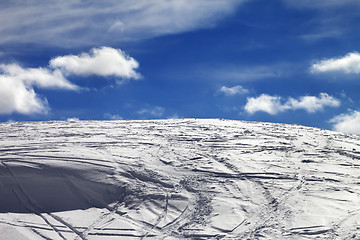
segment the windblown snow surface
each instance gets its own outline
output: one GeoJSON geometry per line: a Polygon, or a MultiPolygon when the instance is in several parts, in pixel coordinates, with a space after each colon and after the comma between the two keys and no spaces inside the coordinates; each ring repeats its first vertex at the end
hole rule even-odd
{"type": "Polygon", "coordinates": [[[137,121],[17,122],[0,124],[0,239],[179,239],[360,239],[360,137],[295,125],[218,120],[181,119],[177,120],[137,121]]]}

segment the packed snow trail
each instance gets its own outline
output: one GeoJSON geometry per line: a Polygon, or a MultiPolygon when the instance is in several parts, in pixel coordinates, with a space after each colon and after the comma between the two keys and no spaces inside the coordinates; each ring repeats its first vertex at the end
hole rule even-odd
{"type": "Polygon", "coordinates": [[[135,121],[19,122],[0,124],[0,239],[205,239],[360,239],[360,137],[308,127],[292,125],[209,119],[180,119],[175,120],[135,121]]]}

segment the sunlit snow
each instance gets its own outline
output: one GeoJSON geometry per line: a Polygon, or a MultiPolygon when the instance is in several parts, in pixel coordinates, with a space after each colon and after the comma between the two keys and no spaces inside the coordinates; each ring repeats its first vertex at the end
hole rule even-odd
{"type": "Polygon", "coordinates": [[[314,239],[360,239],[360,137],[319,129],[294,125],[206,119],[179,119],[174,120],[139,121],[17,122],[0,124],[0,239],[314,239]]]}

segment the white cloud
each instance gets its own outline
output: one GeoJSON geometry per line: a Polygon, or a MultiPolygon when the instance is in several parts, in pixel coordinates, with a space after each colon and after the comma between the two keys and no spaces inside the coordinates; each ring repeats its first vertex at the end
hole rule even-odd
{"type": "Polygon", "coordinates": [[[334,123],[333,128],[333,130],[346,133],[355,134],[360,134],[360,112],[358,111],[353,111],[347,114],[342,114],[338,116],[337,116],[330,120],[331,123],[334,123]]]}
{"type": "Polygon", "coordinates": [[[302,109],[310,113],[312,113],[323,110],[326,107],[340,107],[340,101],[331,96],[326,93],[320,93],[319,97],[311,96],[303,96],[298,99],[290,98],[285,102],[278,96],[272,96],[265,94],[263,94],[256,98],[251,97],[247,99],[247,103],[244,108],[247,113],[251,114],[260,111],[273,115],[289,110],[295,110],[302,109]]]}
{"type": "Polygon", "coordinates": [[[94,75],[106,77],[107,76],[114,76],[124,78],[131,78],[136,79],[140,78],[140,74],[134,70],[139,66],[138,62],[134,59],[128,56],[121,50],[108,47],[103,47],[99,48],[94,48],[90,50],[90,54],[86,53],[83,53],[78,56],[76,55],[70,55],[53,58],[50,62],[50,66],[53,68],[58,68],[63,72],[67,74],[81,75],[83,76],[94,75]]]}
{"type": "Polygon", "coordinates": [[[0,33],[1,37],[0,43],[29,43],[27,42],[64,46],[88,46],[128,40],[148,38],[166,34],[180,33],[195,29],[212,27],[220,20],[234,12],[238,6],[248,0],[228,0],[224,1],[214,0],[154,0],[150,1],[146,0],[107,0],[103,1],[55,0],[50,1],[42,0],[21,2],[5,0],[0,2],[0,33]]]}
{"type": "Polygon", "coordinates": [[[10,114],[16,112],[23,114],[29,114],[40,113],[45,114],[48,110],[48,105],[46,100],[41,98],[37,96],[33,88],[27,86],[21,81],[16,80],[9,77],[0,76],[0,96],[1,94],[0,103],[0,114],[10,114]]]}
{"type": "Polygon", "coordinates": [[[272,96],[265,94],[263,94],[256,98],[251,97],[247,99],[247,103],[244,108],[248,113],[253,114],[256,112],[260,111],[265,112],[269,114],[274,115],[285,110],[286,106],[282,104],[281,103],[281,97],[277,96],[272,96]]]}
{"type": "Polygon", "coordinates": [[[7,77],[24,83],[27,87],[32,86],[36,86],[42,88],[60,88],[72,90],[76,90],[77,86],[69,82],[63,75],[61,71],[57,70],[52,70],[44,68],[23,68],[16,64],[0,64],[0,72],[2,72],[2,76],[6,76],[7,77]]]}
{"type": "Polygon", "coordinates": [[[330,96],[326,93],[320,93],[320,97],[310,96],[304,96],[299,98],[299,100],[291,98],[289,98],[288,102],[285,104],[290,107],[289,108],[294,110],[299,109],[303,109],[310,113],[313,113],[317,111],[323,110],[324,107],[339,107],[340,105],[340,101],[331,96],[330,96]]]}
{"type": "Polygon", "coordinates": [[[343,57],[335,58],[328,59],[320,61],[319,62],[312,65],[311,70],[312,73],[316,73],[335,72],[349,74],[360,74],[360,54],[356,52],[352,52],[354,53],[350,53],[343,57]]]}
{"type": "Polygon", "coordinates": [[[80,88],[67,80],[65,76],[70,75],[96,75],[104,77],[110,76],[114,76],[127,79],[132,78],[136,79],[141,76],[134,70],[138,67],[138,63],[133,59],[120,50],[106,47],[96,48],[91,50],[91,54],[84,53],[79,56],[69,55],[55,58],[51,60],[49,68],[24,68],[16,64],[0,64],[0,114],[11,114],[16,112],[23,114],[32,114],[36,113],[45,114],[48,112],[49,108],[46,98],[42,98],[37,95],[34,88],[75,90],[79,90],[80,88]]]}
{"type": "Polygon", "coordinates": [[[227,96],[231,96],[244,94],[248,93],[248,90],[239,85],[232,87],[230,87],[222,86],[219,91],[220,92],[224,93],[227,96]]]}
{"type": "Polygon", "coordinates": [[[156,107],[152,107],[141,109],[142,110],[138,111],[138,114],[143,115],[147,115],[155,117],[162,117],[164,115],[165,109],[163,107],[155,106],[156,107]]]}
{"type": "Polygon", "coordinates": [[[59,71],[52,71],[48,69],[38,68],[23,68],[16,64],[4,65],[6,64],[0,64],[0,114],[10,114],[16,112],[23,114],[32,114],[37,113],[46,114],[49,108],[46,99],[43,99],[36,94],[34,90],[34,86],[41,88],[56,88],[72,90],[76,90],[77,86],[67,81],[59,71]]]}

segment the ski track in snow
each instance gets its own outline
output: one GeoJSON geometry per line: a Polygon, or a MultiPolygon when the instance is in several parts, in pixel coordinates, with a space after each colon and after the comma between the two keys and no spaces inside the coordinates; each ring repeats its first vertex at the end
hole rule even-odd
{"type": "Polygon", "coordinates": [[[170,239],[360,239],[360,137],[319,129],[295,125],[208,119],[178,119],[180,120],[41,122],[0,123],[0,239],[170,239]]]}

